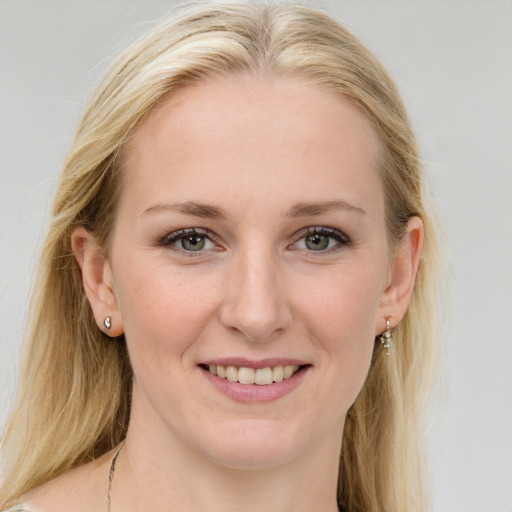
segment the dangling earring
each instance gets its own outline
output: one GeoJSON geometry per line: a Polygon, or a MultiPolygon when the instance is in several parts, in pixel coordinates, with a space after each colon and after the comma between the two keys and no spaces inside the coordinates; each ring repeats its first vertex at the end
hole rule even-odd
{"type": "Polygon", "coordinates": [[[111,316],[106,316],[108,317],[105,317],[103,324],[107,333],[110,330],[111,326],[111,316]]]}
{"type": "Polygon", "coordinates": [[[386,350],[386,355],[389,356],[391,355],[391,333],[390,318],[392,317],[387,317],[385,318],[386,324],[386,330],[381,334],[380,339],[383,346],[386,350]]]}

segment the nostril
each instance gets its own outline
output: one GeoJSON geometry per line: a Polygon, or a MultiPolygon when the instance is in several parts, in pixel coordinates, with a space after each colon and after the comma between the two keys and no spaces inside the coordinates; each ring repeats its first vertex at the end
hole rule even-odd
{"type": "Polygon", "coordinates": [[[224,308],[221,314],[221,321],[225,328],[234,334],[240,335],[250,342],[265,342],[274,340],[277,336],[285,331],[291,322],[291,316],[286,306],[281,304],[276,304],[259,308],[237,303],[224,308]]]}

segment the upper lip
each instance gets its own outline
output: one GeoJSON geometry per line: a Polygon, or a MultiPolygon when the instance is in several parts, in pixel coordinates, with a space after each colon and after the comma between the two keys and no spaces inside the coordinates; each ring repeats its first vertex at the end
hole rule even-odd
{"type": "Polygon", "coordinates": [[[225,358],[218,358],[206,360],[201,362],[202,365],[245,367],[258,369],[259,368],[293,365],[300,366],[308,364],[306,361],[292,358],[281,358],[277,357],[254,360],[256,359],[249,359],[241,357],[231,357],[225,358]]]}

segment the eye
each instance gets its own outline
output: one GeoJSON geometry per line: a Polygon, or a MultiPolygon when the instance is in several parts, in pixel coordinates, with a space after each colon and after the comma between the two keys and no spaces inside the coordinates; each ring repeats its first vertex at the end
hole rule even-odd
{"type": "Polygon", "coordinates": [[[184,229],[168,234],[162,241],[162,246],[171,247],[177,250],[189,252],[198,252],[206,250],[211,250],[216,248],[216,246],[205,232],[196,228],[187,228],[189,229],[184,229]]]}
{"type": "Polygon", "coordinates": [[[188,251],[199,251],[203,249],[206,245],[207,241],[206,237],[199,235],[192,235],[181,238],[178,242],[182,248],[188,251]]]}
{"type": "Polygon", "coordinates": [[[348,237],[340,231],[332,228],[324,227],[308,227],[305,233],[293,246],[298,249],[319,252],[326,251],[350,244],[350,241],[348,237]]]}
{"type": "Polygon", "coordinates": [[[332,238],[326,235],[322,234],[312,234],[314,235],[309,235],[305,237],[305,244],[308,249],[313,250],[323,250],[329,248],[330,243],[332,242],[332,238]]]}

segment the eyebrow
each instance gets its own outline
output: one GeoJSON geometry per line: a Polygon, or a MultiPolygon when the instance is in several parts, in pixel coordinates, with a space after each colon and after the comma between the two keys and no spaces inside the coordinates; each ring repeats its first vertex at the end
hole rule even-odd
{"type": "MultiPolygon", "coordinates": [[[[165,203],[158,203],[145,210],[141,215],[163,211],[170,211],[203,218],[225,220],[229,217],[224,210],[218,206],[201,203],[186,201],[187,202],[165,203]]],[[[346,210],[355,212],[361,214],[366,214],[366,211],[343,200],[336,199],[328,201],[307,203],[305,202],[298,203],[290,208],[287,212],[285,216],[294,218],[319,215],[328,213],[334,210],[346,210]]]]}
{"type": "Polygon", "coordinates": [[[365,210],[359,207],[353,205],[343,200],[338,199],[323,202],[303,203],[299,203],[290,208],[287,213],[287,216],[295,218],[299,217],[312,216],[328,213],[334,210],[347,210],[362,214],[366,214],[365,210]]]}
{"type": "Polygon", "coordinates": [[[142,216],[153,212],[166,211],[170,211],[204,218],[219,219],[223,220],[227,219],[227,215],[223,209],[217,206],[189,201],[185,202],[169,203],[159,203],[152,206],[143,212],[142,216]]]}

